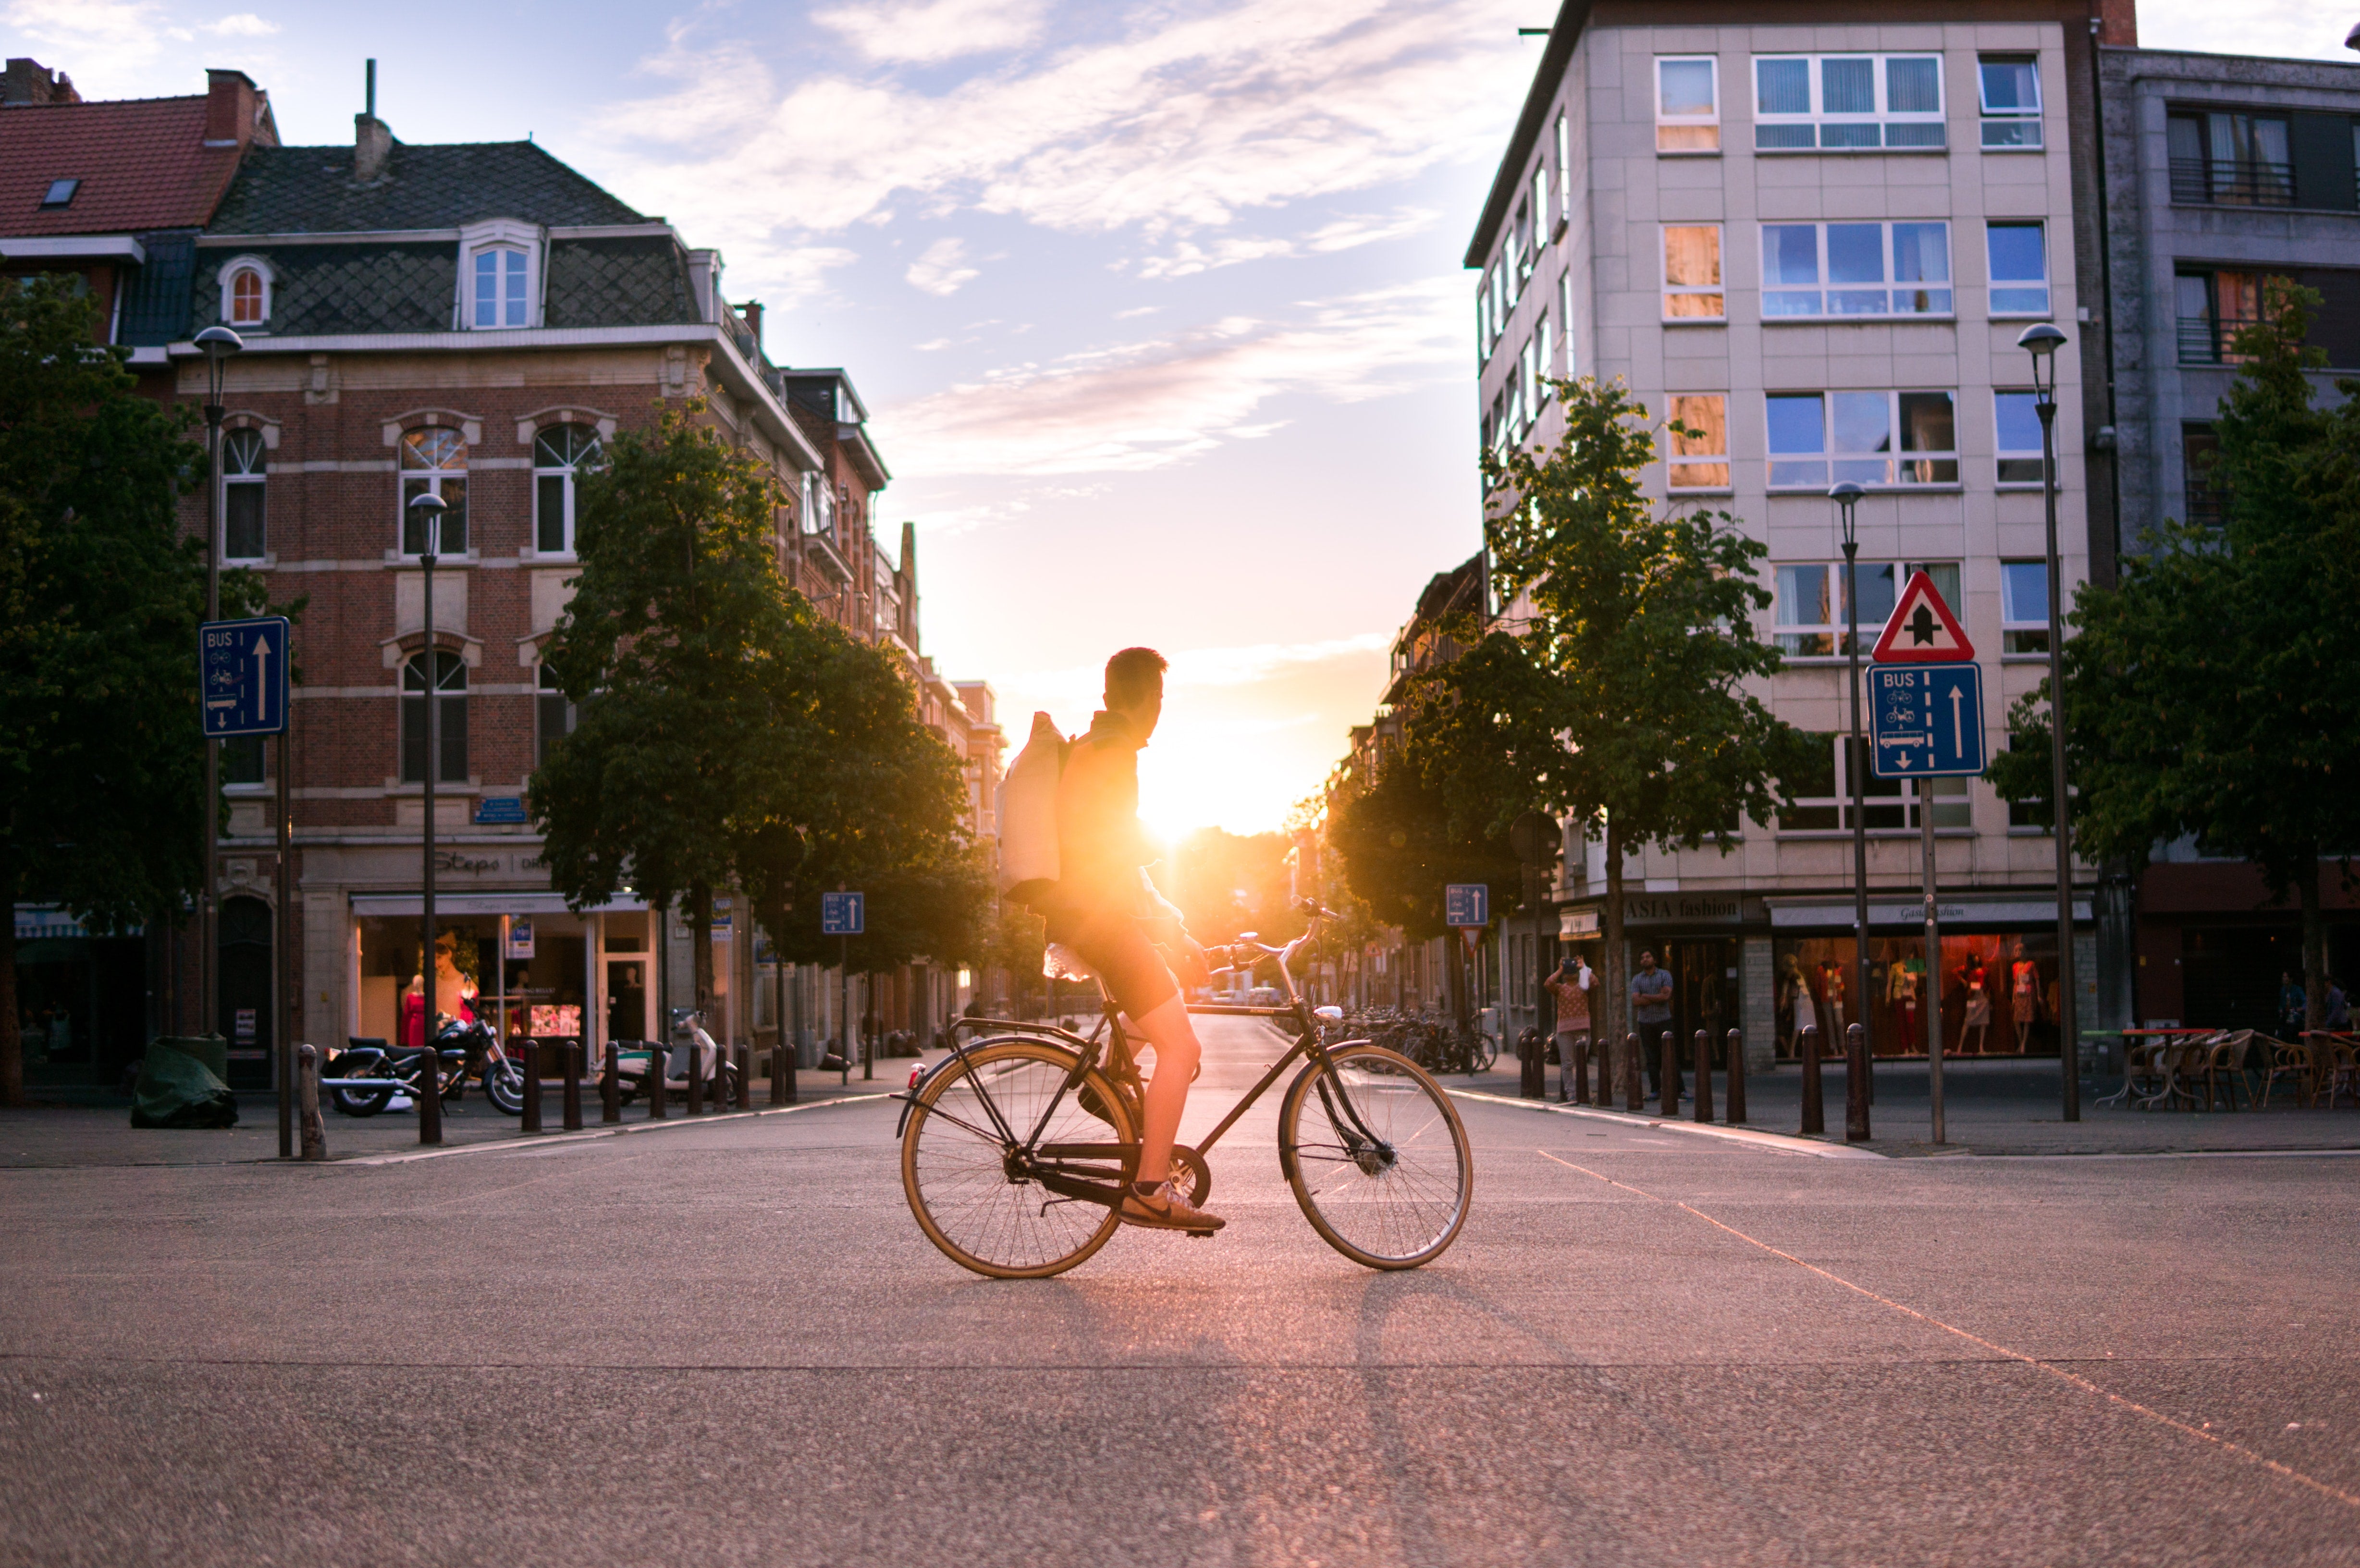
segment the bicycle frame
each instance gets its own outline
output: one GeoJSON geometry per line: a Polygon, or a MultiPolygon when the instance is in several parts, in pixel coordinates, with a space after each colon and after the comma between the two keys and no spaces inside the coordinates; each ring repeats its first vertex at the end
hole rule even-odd
{"type": "MultiPolygon", "coordinates": [[[[1021,1020],[960,1018],[952,1024],[950,1055],[934,1072],[953,1062],[969,1063],[961,1029],[999,1030],[1054,1040],[1072,1048],[1076,1062],[1027,1135],[1020,1138],[994,1102],[981,1075],[969,1067],[968,1078],[996,1131],[989,1131],[945,1111],[929,1110],[978,1135],[999,1142],[1014,1170],[1062,1197],[1115,1206],[1135,1177],[1142,1146],[1139,1142],[1038,1143],[1058,1108],[1098,1063],[1102,1037],[1119,1077],[1137,1083],[1137,1068],[1118,1008],[1100,983],[1101,1021],[1087,1037],[1056,1025],[1021,1020]],[[1065,1160],[1102,1160],[1109,1157],[1120,1160],[1120,1169],[1109,1172],[1102,1165],[1065,1166],[1065,1160]]],[[[1343,1090],[1340,1076],[1291,972],[1291,959],[1315,937],[1326,911],[1320,910],[1304,934],[1281,948],[1239,942],[1232,951],[1251,945],[1263,957],[1275,958],[1289,997],[1286,1006],[1269,1007],[1212,1004],[1188,1006],[1190,1015],[1264,1018],[1293,1022],[1298,1035],[1289,1049],[1236,1104],[1194,1150],[1201,1158],[1299,1060],[1308,1060],[1320,1074],[1314,1083],[1333,1124],[1389,1158],[1393,1150],[1368,1127],[1343,1090]]],[[[905,1102],[896,1134],[899,1138],[926,1083],[894,1096],[905,1102]]]]}

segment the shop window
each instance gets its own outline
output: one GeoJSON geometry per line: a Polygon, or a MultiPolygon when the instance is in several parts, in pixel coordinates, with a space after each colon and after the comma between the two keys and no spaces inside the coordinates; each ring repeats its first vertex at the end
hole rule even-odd
{"type": "Polygon", "coordinates": [[[1947,222],[1771,223],[1763,224],[1763,315],[1766,319],[1946,315],[1953,310],[1947,222]]]}
{"type": "Polygon", "coordinates": [[[1945,1056],[2053,1054],[2056,1050],[2056,975],[2054,931],[1951,933],[1946,929],[1931,972],[1920,935],[1873,937],[1867,947],[1865,999],[1856,995],[1855,944],[1851,934],[1777,939],[1774,942],[1775,1013],[1779,1055],[1795,1059],[1802,1029],[1816,1027],[1823,1051],[1840,1055],[1846,1024],[1866,1023],[1874,1050],[1878,1056],[1923,1056],[1930,1007],[1939,987],[1945,1056]]]}
{"type": "Polygon", "coordinates": [[[1666,225],[1663,230],[1664,267],[1663,315],[1668,321],[1699,320],[1721,321],[1725,316],[1721,246],[1721,232],[1720,225],[1666,225]]]}
{"type": "Polygon", "coordinates": [[[580,476],[597,465],[603,450],[595,430],[580,424],[561,424],[540,430],[534,441],[535,512],[535,549],[541,554],[570,555],[575,551],[577,488],[580,476]]]}
{"type": "Polygon", "coordinates": [[[578,719],[577,708],[565,695],[555,673],[547,664],[539,667],[536,697],[535,767],[545,765],[554,743],[574,732],[578,719]]]}
{"type": "Polygon", "coordinates": [[[2048,568],[2046,561],[2002,561],[2003,655],[2045,655],[2049,648],[2049,598],[2048,568]]]}
{"type": "Polygon", "coordinates": [[[1732,485],[1728,449],[1725,394],[1674,394],[1670,398],[1672,421],[1684,429],[1668,431],[1671,450],[1667,471],[1667,487],[1674,492],[1727,490],[1732,485]]]}
{"type": "Polygon", "coordinates": [[[2037,409],[2038,395],[2030,391],[2002,391],[1994,392],[1994,422],[1996,458],[1996,481],[2001,486],[2039,485],[2044,478],[2042,431],[2037,409]]]}
{"type": "Polygon", "coordinates": [[[2041,95],[2037,57],[2029,56],[1985,56],[1978,60],[1981,121],[1981,145],[1986,149],[2038,149],[2042,146],[2041,95]]]}
{"type": "Polygon", "coordinates": [[[1760,56],[1754,60],[1756,150],[1775,152],[1902,150],[1937,150],[1946,146],[1939,55],[1864,56],[1760,56]]]}
{"type": "Polygon", "coordinates": [[[2045,233],[2043,223],[2036,222],[1996,222],[1986,224],[1989,283],[1988,311],[1993,316],[2048,316],[2050,312],[2050,299],[2046,272],[2045,233]]]}
{"type": "Polygon", "coordinates": [[[1769,487],[1824,490],[1830,483],[1849,480],[1871,486],[1950,485],[1958,483],[1954,397],[1950,391],[1877,392],[1776,393],[1766,398],[1769,487]]]}
{"type": "Polygon", "coordinates": [[[1708,56],[1656,59],[1656,144],[1659,153],[1716,153],[1720,148],[1716,58],[1708,56]]]}
{"type": "MultiPolygon", "coordinates": [[[[465,783],[468,779],[467,671],[462,658],[453,651],[435,651],[434,700],[438,705],[440,766],[437,783],[465,783]]],[[[400,779],[407,784],[423,784],[427,769],[427,656],[422,654],[410,659],[403,667],[400,722],[400,779]]]]}
{"type": "Polygon", "coordinates": [[[2289,118],[2285,116],[2233,112],[2171,114],[2166,122],[2171,198],[2179,203],[2286,207],[2294,204],[2294,185],[2289,118]]]}
{"type": "Polygon", "coordinates": [[[266,511],[267,452],[262,431],[255,430],[235,430],[223,437],[222,454],[224,497],[224,560],[240,562],[258,561],[266,558],[268,547],[266,511]]]}
{"type": "Polygon", "coordinates": [[[435,550],[439,555],[464,555],[468,549],[466,446],[458,430],[432,427],[406,432],[399,448],[401,554],[413,558],[426,552],[428,530],[423,521],[410,515],[409,505],[419,495],[435,494],[447,504],[435,550]]]}
{"type": "MultiPolygon", "coordinates": [[[[1850,619],[1845,594],[1846,563],[1837,561],[1777,565],[1774,591],[1774,634],[1778,650],[1793,659],[1844,656],[1850,619]]],[[[1861,562],[1857,567],[1861,603],[1858,619],[1861,652],[1866,655],[1895,607],[1899,589],[1918,570],[1926,572],[1947,604],[1960,604],[1960,568],[1957,562],[1861,562]]]]}
{"type": "Polygon", "coordinates": [[[2181,430],[2184,521],[2218,528],[2223,519],[2223,493],[2216,485],[2212,470],[2219,450],[2218,438],[2210,423],[2186,423],[2181,430]]]}

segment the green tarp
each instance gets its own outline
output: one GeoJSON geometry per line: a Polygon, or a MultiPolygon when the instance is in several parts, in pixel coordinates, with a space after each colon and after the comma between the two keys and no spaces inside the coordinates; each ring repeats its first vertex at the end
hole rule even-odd
{"type": "Polygon", "coordinates": [[[135,1092],[130,1125],[136,1128],[221,1128],[235,1125],[238,1114],[233,1092],[204,1062],[160,1038],[152,1043],[143,1060],[135,1092]]]}

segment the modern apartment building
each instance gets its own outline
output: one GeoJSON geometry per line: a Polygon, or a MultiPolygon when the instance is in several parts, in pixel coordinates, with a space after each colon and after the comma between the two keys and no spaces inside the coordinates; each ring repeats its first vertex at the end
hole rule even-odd
{"type": "MultiPolygon", "coordinates": [[[[2045,675],[2047,609],[2040,441],[2022,330],[2053,320],[2072,340],[2056,365],[2062,552],[2068,586],[2111,571],[2108,478],[2088,453],[2103,443],[2103,346],[2084,306],[2098,296],[2094,212],[2093,45],[2136,41],[2131,6],[1951,0],[1896,8],[1733,0],[1568,1],[1560,11],[1465,260],[1475,274],[1482,440],[1493,445],[1552,442],[1561,428],[1547,376],[1621,377],[1654,414],[1703,432],[1667,442],[1646,484],[1660,504],[1726,510],[1767,548],[1775,605],[1757,628],[1787,656],[1761,695],[1823,745],[1796,811],[1744,831],[1738,849],[1633,855],[1624,918],[1633,948],[1652,947],[1677,981],[1677,1028],[1743,1028],[1753,1059],[1790,1051],[1794,986],[1808,986],[1820,1025],[1865,1020],[1880,1054],[1916,1053],[1924,993],[1917,800],[1869,779],[1871,995],[1849,996],[1853,953],[1850,789],[1838,736],[1848,724],[1840,525],[1830,485],[1862,483],[1860,624],[1874,637],[1907,572],[1924,567],[1962,619],[1984,670],[1986,746],[2004,746],[2005,709],[2045,675]]],[[[2058,1050],[2053,844],[1981,781],[1952,780],[1934,796],[1944,941],[1939,966],[1949,1051],[2041,1054],[2058,1050]]],[[[1562,941],[1596,942],[1604,888],[1602,845],[1570,822],[1559,899],[1562,941]]],[[[2074,961],[2087,1020],[2095,958],[2086,924],[2074,961]]]]}
{"type": "MultiPolygon", "coordinates": [[[[2322,399],[2340,397],[2334,382],[2360,369],[2360,65],[2110,48],[2098,54],[2104,113],[2104,182],[2120,490],[2119,538],[2125,551],[2146,550],[2163,519],[2212,523],[2221,502],[2206,471],[2213,418],[2237,373],[2236,332],[2257,316],[2266,278],[2287,277],[2322,297],[2309,336],[2327,362],[2313,378],[2322,399]]],[[[2291,906],[2273,906],[2259,876],[2245,863],[2204,859],[2187,844],[2169,846],[2137,876],[2136,953],[2120,1004],[2141,1018],[2275,1028],[2278,975],[2301,969],[2299,924],[2291,906]]],[[[2360,912],[2340,876],[2323,869],[2320,890],[2331,915],[2329,971],[2340,976],[2360,972],[2360,912]]],[[[2344,22],[2322,15],[2322,33],[2344,22]]]]}

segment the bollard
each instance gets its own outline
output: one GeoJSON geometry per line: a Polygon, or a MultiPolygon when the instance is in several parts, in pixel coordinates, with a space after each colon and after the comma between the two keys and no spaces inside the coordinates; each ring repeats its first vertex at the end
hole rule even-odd
{"type": "Polygon", "coordinates": [[[583,1129],[582,1077],[585,1052],[583,1043],[577,1040],[566,1040],[561,1046],[563,1055],[563,1128],[569,1133],[583,1129]]]}
{"type": "Polygon", "coordinates": [[[1585,1105],[1590,1104],[1589,1074],[1590,1040],[1586,1033],[1579,1034],[1563,1034],[1558,1037],[1561,1062],[1560,1094],[1562,1102],[1585,1105]]]}
{"type": "Polygon", "coordinates": [[[1709,1029],[1699,1029],[1694,1032],[1696,1079],[1693,1119],[1699,1123],[1710,1123],[1715,1119],[1711,1079],[1711,1039],[1709,1029]]]}
{"type": "Polygon", "coordinates": [[[664,1120],[667,1116],[668,1050],[660,1041],[649,1041],[650,1057],[646,1081],[646,1090],[650,1106],[649,1120],[664,1120]]]}
{"type": "Polygon", "coordinates": [[[788,1104],[787,1091],[792,1080],[784,1075],[792,1072],[792,1055],[786,1043],[787,1029],[782,1026],[779,1029],[769,1061],[770,1077],[770,1104],[775,1106],[788,1104]]]}
{"type": "Polygon", "coordinates": [[[540,1041],[529,1036],[523,1042],[521,1061],[523,1098],[521,1131],[530,1135],[542,1132],[540,1041]]]}
{"type": "Polygon", "coordinates": [[[750,1077],[751,1057],[749,1047],[742,1043],[734,1048],[733,1054],[737,1068],[736,1109],[741,1112],[749,1111],[752,1107],[750,1077]]]}
{"type": "Polygon", "coordinates": [[[1727,1113],[1728,1124],[1733,1126],[1743,1124],[1747,1118],[1743,1030],[1737,1027],[1727,1030],[1726,1044],[1728,1057],[1727,1113]]]}
{"type": "Polygon", "coordinates": [[[1662,1030],[1660,1041],[1661,1058],[1661,1073],[1658,1114],[1666,1117],[1677,1116],[1681,1094],[1678,1035],[1676,1029],[1666,1028],[1662,1030]]]}
{"type": "Polygon", "coordinates": [[[606,1042],[602,1087],[602,1125],[612,1125],[621,1122],[618,1046],[611,1039],[606,1042]]]}
{"type": "Polygon", "coordinates": [[[1633,1032],[1625,1035],[1622,1065],[1626,1108],[1630,1113],[1644,1112],[1644,1090],[1640,1062],[1641,1041],[1639,1034],[1633,1032]]]}
{"type": "Polygon", "coordinates": [[[1807,1136],[1824,1134],[1823,1084],[1821,1070],[1819,1031],[1815,1024],[1802,1029],[1797,1037],[1797,1046],[1802,1066],[1801,1134],[1807,1136]]]}
{"type": "Polygon", "coordinates": [[[685,1047],[687,1063],[686,1073],[685,1115],[692,1118],[703,1115],[705,1094],[701,1043],[692,1030],[685,1047]]]}
{"type": "Polygon", "coordinates": [[[300,1119],[300,1160],[308,1161],[325,1160],[327,1157],[324,1125],[320,1107],[319,1051],[315,1046],[305,1044],[299,1047],[298,1093],[300,1119]]]}
{"type": "Polygon", "coordinates": [[[1546,1100],[1546,1041],[1537,1028],[1530,1028],[1519,1035],[1520,1069],[1520,1098],[1546,1100]]]}
{"type": "Polygon", "coordinates": [[[1847,1027],[1847,1140],[1856,1142],[1870,1139],[1870,1091],[1867,1039],[1864,1026],[1854,1022],[1847,1027]]]}

